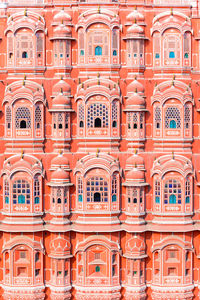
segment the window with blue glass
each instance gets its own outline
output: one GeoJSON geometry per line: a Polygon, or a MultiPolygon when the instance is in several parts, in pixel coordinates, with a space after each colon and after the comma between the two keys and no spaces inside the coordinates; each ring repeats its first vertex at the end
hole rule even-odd
{"type": "Polygon", "coordinates": [[[8,180],[5,180],[4,183],[4,187],[5,201],[6,204],[9,204],[9,184],[8,180]]]}
{"type": "Polygon", "coordinates": [[[86,196],[87,202],[108,202],[108,184],[106,180],[102,177],[92,177],[87,180],[86,189],[86,196]]]}
{"type": "Polygon", "coordinates": [[[113,50],[113,56],[117,56],[117,51],[115,50],[113,50]]]}
{"type": "Polygon", "coordinates": [[[40,184],[38,176],[35,176],[34,181],[34,204],[39,204],[40,202],[40,184]]]}
{"type": "Polygon", "coordinates": [[[160,185],[160,181],[156,180],[155,183],[155,203],[160,204],[160,192],[161,186],[160,185]]]}
{"type": "Polygon", "coordinates": [[[79,177],[78,180],[78,202],[83,202],[83,185],[82,178],[79,177]]]}
{"type": "Polygon", "coordinates": [[[174,120],[170,120],[170,127],[171,129],[175,129],[176,127],[176,121],[174,120]]]}
{"type": "Polygon", "coordinates": [[[117,200],[117,179],[116,175],[113,175],[112,182],[112,202],[116,202],[117,200]]]}
{"type": "Polygon", "coordinates": [[[190,203],[190,198],[191,194],[190,187],[190,183],[189,179],[186,179],[185,186],[185,203],[188,204],[190,203]]]}
{"type": "Polygon", "coordinates": [[[95,56],[102,56],[102,47],[98,46],[96,47],[95,48],[95,56]]]}
{"type": "Polygon", "coordinates": [[[169,53],[169,57],[170,59],[174,59],[175,57],[175,52],[174,51],[170,51],[169,53]]]}
{"type": "Polygon", "coordinates": [[[181,204],[182,195],[181,186],[180,182],[179,181],[174,179],[169,179],[171,180],[166,181],[164,187],[164,204],[181,204]]]}
{"type": "Polygon", "coordinates": [[[14,182],[13,187],[12,196],[13,200],[13,204],[30,204],[31,195],[30,184],[25,180],[18,180],[14,182]]]}

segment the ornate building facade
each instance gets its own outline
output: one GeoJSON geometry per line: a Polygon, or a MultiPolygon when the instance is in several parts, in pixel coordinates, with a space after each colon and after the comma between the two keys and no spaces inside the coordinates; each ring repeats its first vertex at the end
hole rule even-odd
{"type": "Polygon", "coordinates": [[[8,300],[43,299],[59,300],[72,299],[81,300],[200,299],[200,98],[200,4],[198,0],[137,0],[81,1],[67,0],[9,0],[0,2],[0,193],[0,298],[8,300]]]}

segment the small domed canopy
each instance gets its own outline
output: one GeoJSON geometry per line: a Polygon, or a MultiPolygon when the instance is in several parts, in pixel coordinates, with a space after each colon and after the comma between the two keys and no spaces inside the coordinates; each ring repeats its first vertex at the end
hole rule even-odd
{"type": "Polygon", "coordinates": [[[135,167],[127,173],[126,177],[127,181],[132,181],[136,180],[139,181],[143,181],[144,179],[144,171],[140,170],[136,167],[135,167]]]}
{"type": "Polygon", "coordinates": [[[122,185],[127,186],[147,186],[148,184],[149,183],[145,183],[145,179],[144,172],[143,170],[139,169],[135,166],[134,168],[129,171],[128,172],[126,175],[126,182],[122,185]]]}
{"type": "Polygon", "coordinates": [[[126,17],[127,21],[135,21],[135,20],[139,22],[143,22],[144,21],[144,17],[142,13],[138,12],[138,10],[136,9],[134,10],[126,17]]]}
{"type": "Polygon", "coordinates": [[[71,37],[71,32],[72,34],[71,27],[67,26],[63,24],[59,24],[61,25],[56,26],[53,31],[53,39],[68,39],[66,38],[71,37]]]}
{"type": "Polygon", "coordinates": [[[51,182],[47,184],[50,186],[68,186],[73,185],[70,182],[70,180],[69,171],[66,171],[60,167],[58,168],[56,169],[58,170],[53,171],[52,175],[51,176],[51,182]]]}
{"type": "Polygon", "coordinates": [[[144,93],[144,87],[135,77],[135,80],[130,83],[127,87],[127,94],[132,93],[136,91],[138,92],[136,93],[144,93]]]}
{"type": "Polygon", "coordinates": [[[136,92],[134,93],[129,97],[128,98],[126,101],[126,107],[125,111],[143,111],[147,110],[145,108],[145,99],[137,93],[136,92]]]}
{"type": "Polygon", "coordinates": [[[135,166],[137,166],[138,169],[144,170],[144,159],[140,156],[135,153],[135,154],[129,157],[126,161],[126,167],[125,171],[126,169],[127,171],[132,169],[135,166]]]}
{"type": "Polygon", "coordinates": [[[68,182],[69,180],[69,172],[67,172],[61,168],[59,167],[57,170],[52,173],[51,180],[57,182],[68,182]]]}
{"type": "Polygon", "coordinates": [[[65,94],[70,94],[71,92],[71,88],[69,84],[67,83],[62,79],[54,85],[52,90],[53,94],[53,96],[56,96],[58,94],[62,91],[62,92],[65,96],[65,94]]]}
{"type": "Polygon", "coordinates": [[[144,29],[140,26],[136,24],[134,24],[128,28],[127,31],[128,35],[139,35],[144,34],[144,29]]]}
{"type": "Polygon", "coordinates": [[[56,96],[53,100],[52,109],[55,110],[60,110],[71,111],[71,102],[70,98],[64,95],[62,94],[64,93],[60,93],[60,94],[56,96]]]}
{"type": "Polygon", "coordinates": [[[69,166],[69,160],[62,154],[64,153],[59,153],[59,155],[53,158],[51,162],[51,170],[55,170],[60,167],[66,171],[68,171],[66,170],[70,171],[69,166]]]}
{"type": "Polygon", "coordinates": [[[125,245],[125,252],[123,256],[127,258],[136,259],[141,259],[146,257],[147,255],[145,253],[145,245],[144,241],[137,237],[133,237],[128,240],[125,245]]]}
{"type": "Polygon", "coordinates": [[[64,238],[59,235],[59,236],[54,239],[50,242],[50,252],[49,257],[56,258],[69,258],[71,257],[70,252],[71,246],[69,241],[68,241],[64,238]]]}
{"type": "Polygon", "coordinates": [[[71,22],[71,16],[62,9],[62,10],[55,14],[53,18],[53,24],[58,24],[67,23],[71,22]]]}

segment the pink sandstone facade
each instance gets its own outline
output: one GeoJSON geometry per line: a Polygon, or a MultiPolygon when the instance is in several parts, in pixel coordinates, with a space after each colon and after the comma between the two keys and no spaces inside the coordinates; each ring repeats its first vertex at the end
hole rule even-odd
{"type": "Polygon", "coordinates": [[[196,0],[97,0],[43,0],[10,0],[0,3],[0,218],[0,299],[13,300],[49,299],[54,300],[75,299],[79,300],[200,299],[200,87],[200,2],[196,0]]]}

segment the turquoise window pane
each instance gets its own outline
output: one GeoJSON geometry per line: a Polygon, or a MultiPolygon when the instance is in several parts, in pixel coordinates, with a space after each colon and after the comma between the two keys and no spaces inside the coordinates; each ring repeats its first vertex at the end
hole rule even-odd
{"type": "Polygon", "coordinates": [[[34,204],[39,204],[40,200],[39,202],[39,197],[35,197],[34,201],[36,203],[34,204]]]}
{"type": "Polygon", "coordinates": [[[83,202],[83,198],[82,195],[78,195],[78,202],[83,202]]]}
{"type": "Polygon", "coordinates": [[[159,204],[160,202],[160,197],[156,196],[155,201],[155,202],[159,204]]]}
{"type": "Polygon", "coordinates": [[[80,50],[80,55],[83,56],[84,56],[84,50],[80,50]]]}
{"type": "Polygon", "coordinates": [[[7,195],[5,198],[5,203],[8,204],[9,204],[9,197],[7,195]]]}
{"type": "Polygon", "coordinates": [[[100,267],[98,266],[96,266],[95,269],[96,272],[100,272],[100,267]]]}
{"type": "Polygon", "coordinates": [[[156,53],[155,56],[156,59],[159,59],[160,58],[160,54],[158,53],[156,53]]]}
{"type": "Polygon", "coordinates": [[[113,56],[117,56],[117,51],[115,50],[113,50],[113,56]]]}
{"type": "Polygon", "coordinates": [[[176,121],[175,120],[171,120],[170,123],[170,128],[173,129],[171,128],[175,129],[176,127],[176,121]]]}
{"type": "Polygon", "coordinates": [[[18,204],[25,204],[25,196],[23,195],[19,195],[18,198],[18,204]]]}
{"type": "Polygon", "coordinates": [[[190,203],[190,198],[191,197],[187,196],[185,201],[186,203],[190,203]]]}
{"type": "Polygon", "coordinates": [[[175,58],[175,52],[174,51],[170,51],[169,54],[169,58],[175,58]]]}
{"type": "Polygon", "coordinates": [[[116,202],[117,200],[116,195],[112,195],[112,202],[116,202]]]}
{"type": "Polygon", "coordinates": [[[170,195],[169,199],[169,203],[172,204],[176,204],[176,197],[173,193],[172,195],[170,195]]]}
{"type": "Polygon", "coordinates": [[[102,47],[98,46],[95,48],[95,56],[101,56],[102,54],[102,47]]]}

